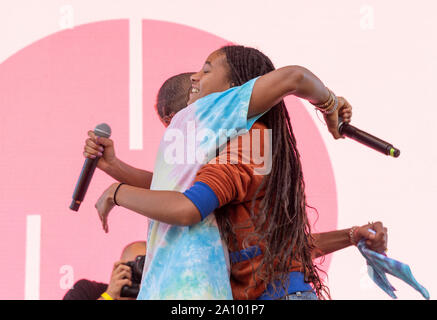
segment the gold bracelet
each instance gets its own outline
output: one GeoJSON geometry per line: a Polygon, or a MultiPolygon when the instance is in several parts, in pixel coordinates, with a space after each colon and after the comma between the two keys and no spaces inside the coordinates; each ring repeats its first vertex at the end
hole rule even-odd
{"type": "Polygon", "coordinates": [[[330,99],[329,97],[328,101],[323,104],[317,105],[313,105],[315,106],[317,110],[321,111],[323,114],[327,115],[331,114],[337,110],[338,106],[338,99],[336,95],[328,88],[327,88],[330,94],[330,99]]]}
{"type": "Polygon", "coordinates": [[[101,294],[101,297],[105,300],[115,300],[106,292],[105,292],[101,294]]]}
{"type": "Polygon", "coordinates": [[[331,104],[333,99],[332,92],[329,88],[325,88],[328,90],[329,94],[328,100],[326,102],[319,104],[313,104],[316,108],[322,111],[328,106],[331,104]]]}
{"type": "Polygon", "coordinates": [[[332,92],[331,93],[333,97],[333,100],[331,104],[327,108],[322,111],[323,113],[328,115],[331,114],[337,110],[338,106],[338,99],[336,95],[332,92]]]}
{"type": "Polygon", "coordinates": [[[354,238],[354,234],[357,229],[360,227],[357,226],[355,226],[351,228],[349,232],[349,236],[350,242],[352,245],[357,245],[357,243],[354,238]]]}

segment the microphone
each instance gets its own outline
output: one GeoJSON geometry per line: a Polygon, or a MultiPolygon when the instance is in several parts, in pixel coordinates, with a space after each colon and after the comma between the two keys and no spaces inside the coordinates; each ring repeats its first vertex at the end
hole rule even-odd
{"type": "MultiPolygon", "coordinates": [[[[78,211],[80,205],[83,200],[100,157],[97,156],[96,159],[86,158],[83,166],[73,194],[70,209],[74,211],[78,211]]],[[[94,130],[94,135],[101,137],[109,138],[111,134],[111,129],[108,124],[103,123],[96,126],[94,130]]]]}
{"type": "Polygon", "coordinates": [[[339,117],[339,124],[338,129],[340,134],[350,138],[367,146],[373,149],[386,155],[391,156],[395,158],[399,157],[400,153],[400,150],[396,148],[391,144],[378,138],[355,127],[347,123],[344,123],[341,117],[339,117]]]}

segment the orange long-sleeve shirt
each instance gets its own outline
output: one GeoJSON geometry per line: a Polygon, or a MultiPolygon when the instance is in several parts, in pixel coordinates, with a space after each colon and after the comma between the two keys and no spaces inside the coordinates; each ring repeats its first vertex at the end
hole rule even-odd
{"type": "MultiPolygon", "coordinates": [[[[208,185],[214,192],[218,199],[220,207],[227,204],[226,215],[232,225],[236,227],[236,244],[228,243],[228,248],[232,256],[239,258],[235,253],[243,250],[243,241],[247,235],[255,230],[255,225],[250,216],[253,199],[265,175],[259,174],[262,170],[268,175],[270,145],[268,136],[269,132],[264,124],[257,122],[246,135],[240,136],[233,141],[228,143],[226,148],[220,152],[219,156],[201,168],[197,174],[195,182],[202,182],[208,185]],[[223,164],[219,163],[220,159],[227,159],[227,163],[223,164]],[[245,229],[238,229],[240,225],[245,225],[245,229]],[[250,141],[250,148],[244,141],[250,141]],[[238,138],[238,144],[235,143],[238,138]]],[[[252,259],[237,259],[238,262],[231,262],[231,275],[230,280],[234,299],[257,299],[266,289],[267,284],[253,274],[259,266],[265,250],[265,243],[253,241],[248,245],[259,252],[252,259]]],[[[266,193],[263,187],[256,196],[254,211],[257,216],[260,203],[266,193]]],[[[301,271],[301,263],[292,260],[290,271],[301,271]]]]}

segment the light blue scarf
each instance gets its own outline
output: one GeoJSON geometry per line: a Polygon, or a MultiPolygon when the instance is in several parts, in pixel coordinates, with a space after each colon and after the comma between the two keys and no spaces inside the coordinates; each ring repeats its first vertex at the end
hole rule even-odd
{"type": "Polygon", "coordinates": [[[393,299],[397,299],[397,297],[394,293],[395,289],[390,283],[387,278],[386,273],[390,274],[402,280],[421,293],[425,299],[429,300],[430,296],[426,288],[418,283],[413,276],[409,266],[401,262],[388,257],[384,254],[381,254],[367,248],[365,244],[365,240],[360,240],[357,246],[361,254],[363,255],[367,262],[369,275],[372,280],[393,299]]]}

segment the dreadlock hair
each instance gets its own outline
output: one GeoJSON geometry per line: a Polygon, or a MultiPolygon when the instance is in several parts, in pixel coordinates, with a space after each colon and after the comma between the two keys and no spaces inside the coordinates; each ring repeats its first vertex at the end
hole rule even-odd
{"type": "MultiPolygon", "coordinates": [[[[290,271],[291,260],[297,260],[302,264],[307,282],[311,283],[319,298],[324,299],[324,292],[329,298],[329,291],[320,278],[317,271],[322,271],[312,262],[312,253],[315,247],[306,210],[307,206],[304,189],[304,182],[300,158],[287,109],[283,100],[282,100],[259,119],[272,131],[272,164],[270,174],[265,176],[254,197],[251,209],[251,219],[256,229],[243,240],[243,248],[249,246],[249,242],[254,240],[265,243],[266,247],[262,260],[253,275],[274,287],[275,291],[286,290],[288,285],[287,279],[290,271]],[[260,203],[257,214],[254,214],[255,200],[264,187],[265,194],[260,203]],[[281,287],[275,286],[279,282],[281,287]]],[[[254,78],[265,74],[275,69],[273,64],[269,58],[257,49],[241,46],[232,45],[223,47],[219,50],[225,54],[229,70],[229,77],[231,82],[238,86],[254,78]]],[[[236,243],[235,231],[239,228],[245,229],[245,226],[232,226],[227,218],[226,205],[218,209],[217,220],[222,237],[227,244],[236,243]]]]}
{"type": "Polygon", "coordinates": [[[191,87],[191,83],[190,76],[194,73],[182,73],[171,77],[164,82],[159,90],[157,97],[155,108],[160,118],[167,127],[171,119],[171,113],[175,114],[182,109],[186,107],[189,97],[189,90],[191,87]]]}

